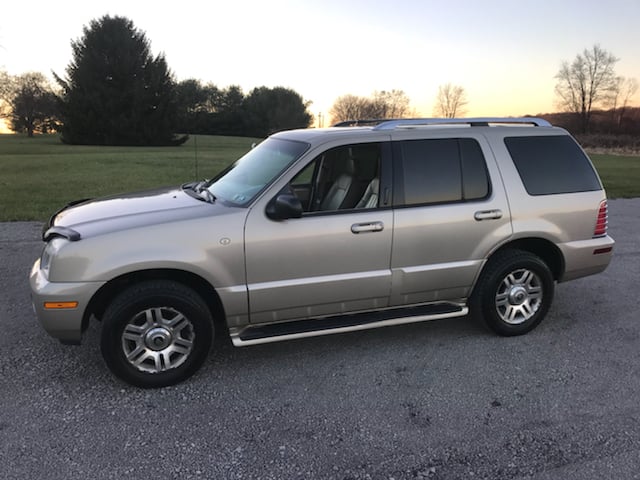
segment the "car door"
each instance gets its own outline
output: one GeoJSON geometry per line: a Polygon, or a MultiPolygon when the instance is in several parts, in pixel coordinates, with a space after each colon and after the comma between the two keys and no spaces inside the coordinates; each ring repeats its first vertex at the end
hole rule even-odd
{"type": "Polygon", "coordinates": [[[490,149],[483,136],[465,137],[455,136],[415,140],[406,134],[397,134],[393,142],[395,191],[394,200],[394,235],[392,253],[393,288],[391,306],[401,306],[428,302],[464,300],[470,293],[470,289],[489,252],[512,234],[510,212],[497,168],[490,149]]]}
{"type": "Polygon", "coordinates": [[[246,270],[251,323],[260,323],[330,316],[386,307],[389,302],[391,279],[390,261],[393,226],[393,213],[390,207],[390,147],[388,141],[331,148],[314,156],[312,160],[291,174],[291,179],[252,208],[247,218],[245,230],[246,270]],[[279,190],[295,193],[303,205],[304,212],[300,218],[273,220],[266,215],[266,206],[279,190]],[[363,198],[377,181],[385,194],[363,203],[363,198]]]}

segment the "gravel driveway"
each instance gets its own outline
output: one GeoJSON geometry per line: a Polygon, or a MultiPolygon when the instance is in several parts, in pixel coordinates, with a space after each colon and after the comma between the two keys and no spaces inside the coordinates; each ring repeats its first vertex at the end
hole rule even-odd
{"type": "Polygon", "coordinates": [[[66,347],[46,335],[37,324],[30,305],[27,278],[30,266],[42,248],[39,223],[0,224],[0,291],[5,295],[0,305],[0,479],[9,479],[421,479],[640,479],[640,318],[637,287],[640,276],[640,199],[610,201],[610,232],[617,242],[612,266],[602,274],[557,286],[556,299],[546,320],[532,333],[518,338],[498,338],[468,318],[434,322],[237,349],[226,339],[219,339],[208,362],[194,378],[174,387],[150,391],[139,390],[115,380],[104,367],[98,349],[99,330],[95,324],[80,347],[66,347]]]}

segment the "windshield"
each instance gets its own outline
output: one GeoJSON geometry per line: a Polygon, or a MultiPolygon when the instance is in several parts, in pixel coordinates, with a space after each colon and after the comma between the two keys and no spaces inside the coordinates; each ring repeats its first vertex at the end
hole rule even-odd
{"type": "Polygon", "coordinates": [[[215,178],[207,188],[216,198],[242,206],[247,205],[269,184],[274,180],[294,161],[300,157],[309,146],[305,143],[280,139],[268,138],[250,151],[215,178]]]}

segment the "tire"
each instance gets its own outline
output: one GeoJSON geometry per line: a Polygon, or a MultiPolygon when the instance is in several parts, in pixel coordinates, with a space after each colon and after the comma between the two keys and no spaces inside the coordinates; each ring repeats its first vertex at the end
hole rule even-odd
{"type": "Polygon", "coordinates": [[[101,338],[101,350],[105,363],[115,376],[132,385],[144,388],[155,388],[167,386],[183,381],[195,373],[207,358],[213,339],[213,321],[208,307],[199,295],[184,285],[169,280],[157,280],[136,284],[119,294],[107,308],[104,314],[101,338]]]}
{"type": "Polygon", "coordinates": [[[482,317],[489,328],[496,333],[503,336],[513,336],[525,334],[535,328],[545,317],[553,300],[554,290],[554,278],[549,268],[541,258],[529,252],[514,249],[500,252],[490,259],[479,279],[470,302],[472,314],[476,317],[482,317]]]}

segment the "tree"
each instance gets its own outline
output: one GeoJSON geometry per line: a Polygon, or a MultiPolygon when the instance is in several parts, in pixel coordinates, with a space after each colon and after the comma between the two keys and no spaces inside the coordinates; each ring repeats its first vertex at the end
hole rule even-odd
{"type": "Polygon", "coordinates": [[[0,70],[0,100],[6,100],[13,88],[12,87],[13,81],[12,76],[8,74],[5,70],[0,70]]]}
{"type": "Polygon", "coordinates": [[[301,96],[295,91],[282,87],[269,88],[264,86],[253,89],[244,101],[243,107],[247,122],[246,134],[250,136],[263,137],[278,131],[295,128],[306,128],[311,124],[313,117],[308,111],[309,102],[305,102],[301,96]]]}
{"type": "Polygon", "coordinates": [[[371,97],[364,97],[348,94],[337,98],[329,111],[333,123],[362,120],[374,120],[396,118],[402,118],[409,114],[410,110],[410,100],[403,90],[395,90],[388,91],[375,91],[371,97]]]}
{"type": "Polygon", "coordinates": [[[388,91],[375,91],[373,95],[373,101],[375,104],[377,110],[374,118],[387,119],[393,119],[402,118],[408,115],[410,110],[410,99],[403,90],[395,90],[388,91]]]}
{"type": "Polygon", "coordinates": [[[638,81],[634,78],[617,77],[615,86],[612,97],[613,98],[612,105],[612,111],[614,118],[617,117],[616,124],[619,131],[622,126],[623,119],[631,100],[637,92],[639,86],[638,81]]]}
{"type": "Polygon", "coordinates": [[[61,98],[63,123],[62,138],[64,142],[75,144],[128,145],[166,145],[183,143],[187,137],[176,139],[174,135],[177,110],[175,84],[163,54],[153,57],[150,52],[150,45],[144,33],[136,28],[131,20],[123,17],[106,15],[84,27],[82,39],[72,42],[73,59],[66,69],[67,78],[56,77],[63,90],[61,98]]]}
{"type": "Polygon", "coordinates": [[[366,97],[362,97],[350,94],[346,94],[337,98],[330,109],[329,112],[333,123],[355,120],[371,119],[376,117],[371,115],[372,111],[370,102],[366,97]]]}
{"type": "Polygon", "coordinates": [[[188,79],[180,82],[176,85],[177,101],[179,107],[189,113],[206,112],[210,113],[215,111],[219,101],[220,93],[219,89],[211,83],[204,85],[198,80],[194,79],[188,79]]]}
{"type": "Polygon", "coordinates": [[[7,119],[12,130],[16,132],[26,132],[30,138],[35,132],[46,133],[59,128],[59,111],[52,85],[42,73],[36,72],[31,72],[16,76],[11,76],[5,71],[0,71],[0,117],[7,119]]]}
{"type": "Polygon", "coordinates": [[[247,135],[246,131],[247,127],[247,119],[245,113],[245,95],[241,87],[237,85],[232,85],[221,91],[216,104],[216,113],[212,117],[212,121],[210,125],[210,133],[223,135],[242,136],[247,135]]]}
{"type": "Polygon", "coordinates": [[[9,108],[9,104],[11,100],[13,89],[13,78],[4,70],[0,70],[0,118],[6,118],[9,114],[10,110],[9,108]]]}
{"type": "Polygon", "coordinates": [[[12,130],[16,132],[26,132],[29,137],[33,137],[35,131],[45,133],[58,128],[58,107],[52,86],[43,74],[38,72],[31,72],[13,78],[13,91],[10,97],[10,113],[7,115],[10,121],[12,130]]]}
{"type": "Polygon", "coordinates": [[[555,90],[558,97],[560,107],[567,111],[575,114],[579,117],[581,130],[584,134],[588,131],[592,110],[610,100],[612,93],[616,88],[618,82],[614,69],[618,59],[612,54],[603,49],[599,45],[595,45],[590,49],[585,49],[582,54],[578,54],[571,64],[564,60],[560,70],[555,77],[557,81],[555,90]]]}
{"type": "Polygon", "coordinates": [[[210,115],[217,111],[222,93],[215,85],[211,83],[204,85],[198,80],[194,79],[188,79],[176,84],[177,122],[176,127],[178,131],[185,133],[207,133],[207,126],[210,115]]]}
{"type": "Polygon", "coordinates": [[[223,113],[231,113],[240,111],[243,107],[245,96],[240,86],[236,85],[231,85],[222,91],[216,106],[216,111],[223,113]]]}
{"type": "Polygon", "coordinates": [[[462,86],[454,85],[450,83],[447,83],[439,86],[433,113],[435,117],[448,118],[454,118],[465,115],[466,111],[465,107],[468,103],[466,93],[462,86]]]}

